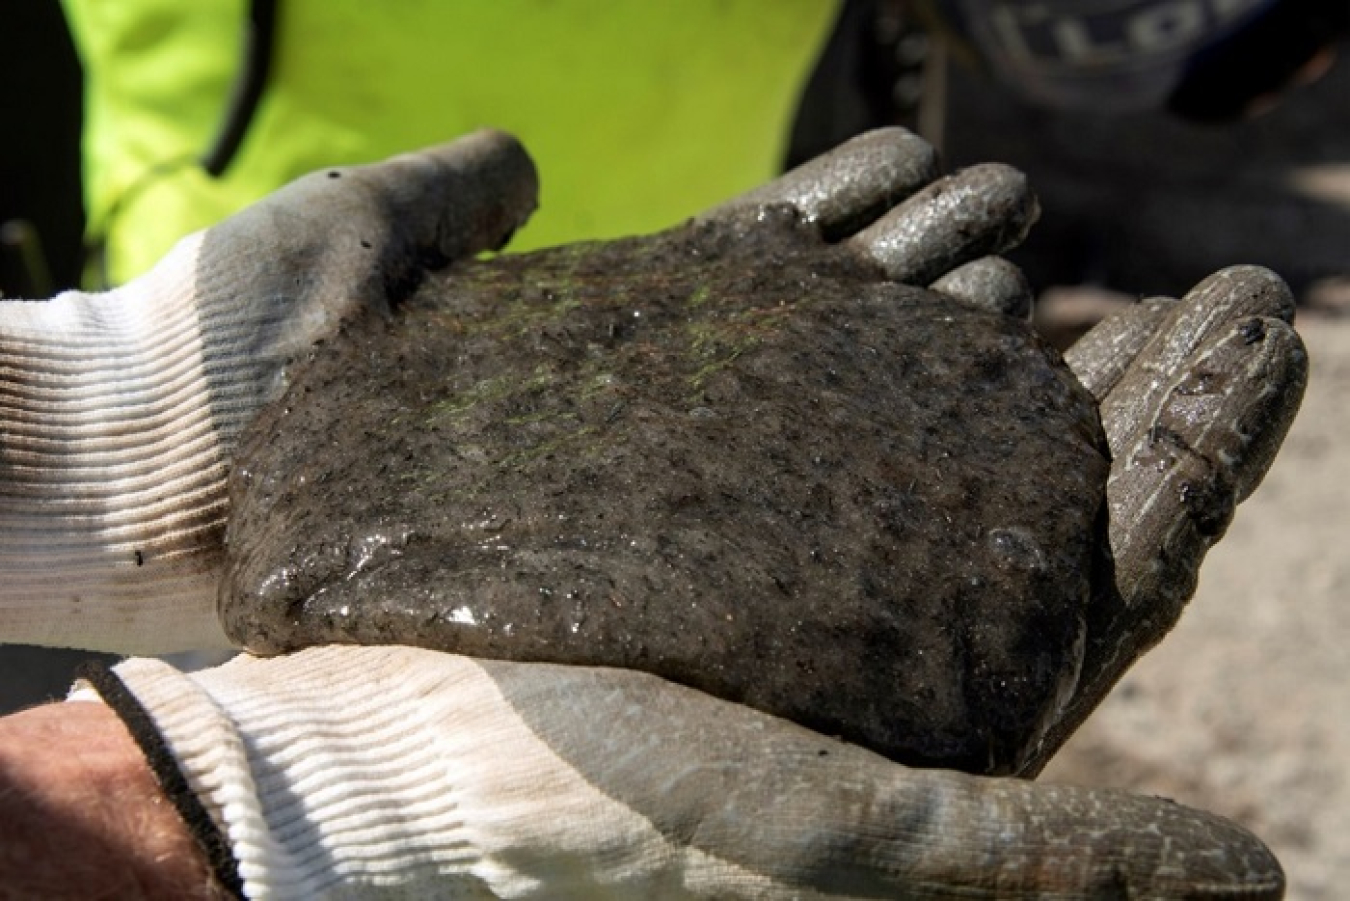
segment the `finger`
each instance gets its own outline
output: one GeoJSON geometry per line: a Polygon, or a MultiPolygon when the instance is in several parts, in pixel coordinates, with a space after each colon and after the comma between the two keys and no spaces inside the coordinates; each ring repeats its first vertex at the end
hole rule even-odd
{"type": "MultiPolygon", "coordinates": [[[[1250,316],[1215,325],[1199,310],[1179,311],[1173,323],[1200,323],[1208,337],[1177,364],[1158,371],[1156,361],[1138,360],[1126,379],[1145,369],[1166,382],[1150,391],[1152,410],[1144,424],[1131,430],[1106,422],[1114,459],[1107,486],[1110,546],[1114,560],[1116,592],[1095,601],[1078,689],[1023,771],[1033,776],[1100,702],[1126,670],[1173,627],[1194,590],[1204,553],[1223,536],[1237,505],[1253,491],[1266,473],[1297,411],[1307,380],[1307,355],[1297,334],[1283,318],[1250,316]]],[[[1253,282],[1241,277],[1205,281],[1206,291],[1189,294],[1183,304],[1219,304],[1232,309],[1269,308],[1265,301],[1246,292],[1218,297],[1212,292],[1226,285],[1234,293],[1253,282]]],[[[1149,347],[1178,347],[1192,343],[1177,336],[1157,335],[1149,347]]],[[[1262,295],[1278,300],[1280,292],[1261,288],[1262,295]]],[[[1258,275],[1257,284],[1270,285],[1265,275],[1258,275]]]]}
{"type": "Polygon", "coordinates": [[[937,152],[918,136],[899,128],[887,128],[866,133],[790,171],[769,184],[742,195],[702,215],[702,220],[783,203],[795,207],[806,221],[816,223],[825,237],[832,239],[854,231],[938,176],[937,152]]]}
{"type": "Polygon", "coordinates": [[[1190,359],[1198,347],[1214,335],[1230,330],[1233,323],[1252,317],[1274,317],[1292,324],[1295,310],[1294,299],[1286,284],[1270,270],[1255,266],[1234,266],[1220,271],[1202,281],[1169,314],[1102,402],[1102,418],[1113,453],[1119,453],[1151,420],[1161,396],[1188,368],[1190,359]]]}
{"type": "Polygon", "coordinates": [[[927,285],[958,266],[984,256],[1003,253],[1021,242],[1039,215],[1039,207],[1023,173],[1002,164],[980,164],[945,177],[917,193],[852,238],[847,242],[881,265],[888,278],[908,284],[927,285]]]}
{"type": "Polygon", "coordinates": [[[1033,292],[1021,269],[1002,257],[989,256],[980,258],[951,270],[929,286],[933,290],[975,306],[1023,320],[1030,318],[1033,304],[1033,292]]]}
{"type": "Polygon", "coordinates": [[[649,675],[623,670],[487,661],[407,648],[327,647],[267,660],[245,658],[184,678],[155,660],[128,661],[116,672],[146,709],[205,807],[218,812],[246,886],[362,884],[374,874],[449,896],[462,886],[513,896],[524,886],[551,897],[608,897],[619,885],[632,897],[796,898],[801,897],[1159,897],[1279,897],[1283,878],[1277,861],[1254,836],[1222,819],[1157,799],[936,771],[911,771],[864,750],[649,675]],[[397,852],[409,846],[424,855],[411,863],[397,852]]]}
{"type": "Polygon", "coordinates": [[[1064,359],[1079,380],[1100,403],[1115,386],[1130,365],[1172,312],[1177,303],[1174,298],[1154,297],[1143,300],[1099,322],[1065,352],[1064,359]]]}
{"type": "Polygon", "coordinates": [[[204,233],[196,266],[196,295],[199,306],[235,339],[245,341],[251,355],[276,360],[293,354],[330,333],[338,321],[358,306],[390,309],[411,294],[427,272],[479,251],[500,247],[536,207],[537,179],[532,161],[515,138],[497,131],[482,131],[456,141],[367,166],[332,168],[306,176],[204,233]]]}
{"type": "Polygon", "coordinates": [[[1164,631],[1180,613],[1180,605],[1192,594],[1203,553],[1226,531],[1236,504],[1247,497],[1265,474],[1294,417],[1306,385],[1308,359],[1296,331],[1281,319],[1255,317],[1241,321],[1199,347],[1158,402],[1150,426],[1114,461],[1108,485],[1113,553],[1116,557],[1117,580],[1127,607],[1150,606],[1165,612],[1165,616],[1150,615],[1164,631]]]}

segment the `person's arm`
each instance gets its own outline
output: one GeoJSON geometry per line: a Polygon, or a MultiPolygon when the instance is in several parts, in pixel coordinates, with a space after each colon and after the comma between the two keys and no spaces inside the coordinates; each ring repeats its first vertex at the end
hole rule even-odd
{"type": "Polygon", "coordinates": [[[102,703],[83,701],[37,707],[0,719],[0,898],[82,899],[98,897],[133,899],[213,899],[229,897],[214,880],[206,860],[172,804],[162,792],[143,755],[117,714],[102,703]]]}

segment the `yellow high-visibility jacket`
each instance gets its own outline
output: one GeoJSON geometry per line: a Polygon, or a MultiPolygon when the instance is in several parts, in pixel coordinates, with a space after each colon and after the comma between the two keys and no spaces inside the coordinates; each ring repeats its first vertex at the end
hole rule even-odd
{"type": "Polygon", "coordinates": [[[206,172],[199,161],[216,139],[241,70],[249,9],[248,0],[63,0],[86,76],[85,189],[90,237],[103,245],[108,280],[119,283],[149,268],[179,238],[228,215],[303,173],[328,165],[365,162],[442,141],[487,125],[509,130],[524,140],[542,170],[541,208],[512,249],[647,231],[668,225],[764,180],[781,168],[794,107],[837,12],[835,0],[641,0],[279,0],[267,82],[237,152],[219,178],[206,172]]]}

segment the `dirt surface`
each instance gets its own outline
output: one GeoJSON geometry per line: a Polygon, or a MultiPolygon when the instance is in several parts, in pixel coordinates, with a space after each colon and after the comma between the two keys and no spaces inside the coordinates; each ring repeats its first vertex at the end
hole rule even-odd
{"type": "Polygon", "coordinates": [[[643,670],[855,742],[903,763],[989,773],[1016,772],[1039,738],[1080,657],[1087,623],[1110,617],[1116,599],[1102,555],[1107,454],[1093,399],[1024,321],[884,280],[879,271],[789,218],[750,212],[740,220],[702,223],[647,238],[573,246],[458,266],[429,281],[388,320],[355,323],[314,351],[283,398],[263,412],[240,443],[232,486],[222,623],[236,643],[266,655],[326,642],[414,645],[487,658],[584,664],[643,670]]]}

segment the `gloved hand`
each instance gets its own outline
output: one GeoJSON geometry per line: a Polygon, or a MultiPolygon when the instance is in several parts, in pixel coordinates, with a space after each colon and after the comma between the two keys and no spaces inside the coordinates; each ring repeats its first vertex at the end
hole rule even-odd
{"type": "MultiPolygon", "coordinates": [[[[1112,481],[1115,564],[1103,509],[1109,462],[1093,399],[1024,326],[894,282],[931,280],[1024,226],[1031,204],[1020,178],[1004,167],[978,167],[937,183],[884,215],[887,181],[868,198],[850,172],[886,177],[888,152],[923,160],[898,133],[879,133],[847,146],[781,182],[669,232],[454,267],[433,279],[388,322],[355,320],[323,348],[241,444],[220,603],[228,634],[253,653],[276,654],[319,643],[404,644],[486,658],[637,668],[861,744],[901,763],[998,775],[1036,766],[1038,737],[1107,686],[1178,614],[1202,549],[1134,519],[1145,508],[1184,531],[1200,516],[1207,541],[1228,521],[1233,477],[1263,471],[1302,384],[1297,338],[1277,316],[1293,314],[1282,285],[1269,274],[1232,272],[1180,307],[1201,307],[1165,329],[1180,345],[1158,389],[1200,362],[1225,374],[1184,392],[1190,402],[1247,412],[1268,439],[1246,448],[1221,423],[1180,422],[1172,471],[1137,466],[1112,481]],[[1240,353],[1188,355],[1208,337],[1230,341],[1227,304],[1250,296],[1249,317],[1270,306],[1271,325],[1235,337],[1240,353]],[[806,228],[775,202],[797,209],[799,184],[814,192],[806,228]]],[[[956,269],[936,284],[950,294],[973,269],[1016,276],[989,260],[956,269]]],[[[1122,426],[1123,387],[1105,399],[1116,432],[1122,426]]],[[[1160,393],[1143,407],[1172,413],[1160,393]]]]}
{"type": "Polygon", "coordinates": [[[1222,270],[1200,283],[1180,301],[1152,297],[1097,325],[1065,354],[1067,364],[1098,399],[1113,459],[1107,492],[1118,598],[1089,627],[1086,654],[1076,693],[1022,773],[1034,776],[1105,696],[1133,662],[1172,629],[1195,590],[1201,563],[1207,550],[1224,535],[1238,505],[1254,491],[1273,460],[1303,397],[1309,364],[1300,338],[1291,326],[1296,306],[1287,286],[1271,272],[1251,265],[1222,270]]]}
{"type": "Polygon", "coordinates": [[[68,292],[47,302],[0,301],[0,601],[0,641],[140,653],[228,647],[214,612],[226,510],[225,481],[235,441],[261,405],[284,389],[287,362],[358,308],[386,309],[412,290],[426,269],[503,243],[535,208],[534,166],[513,138],[487,131],[440,148],[369,167],[336,169],[307,176],[212,229],[186,238],[147,275],[103,295],[68,292]]]}
{"type": "MultiPolygon", "coordinates": [[[[203,694],[153,664],[127,663],[120,674],[151,715],[143,730],[160,732],[240,860],[243,879],[316,879],[328,887],[422,878],[440,866],[453,871],[455,848],[500,892],[617,880],[633,894],[653,893],[669,878],[709,895],[756,894],[778,881],[781,892],[932,894],[943,884],[1012,892],[1014,886],[1067,884],[1066,896],[1122,884],[1165,890],[1179,869],[1198,867],[1176,878],[1195,887],[1237,883],[1278,895],[1278,867],[1251,837],[1175,806],[905,770],[776,721],[634,673],[486,663],[401,649],[326,649],[271,661],[245,659],[197,680],[203,694]],[[399,797],[398,788],[440,777],[405,761],[397,741],[376,751],[342,738],[345,717],[365,723],[383,708],[400,723],[422,708],[433,722],[400,732],[410,749],[447,748],[429,766],[451,768],[447,783],[476,796],[455,809],[466,831],[417,821],[409,833],[394,823],[385,842],[382,813],[365,797],[399,797]],[[1106,836],[1100,854],[1072,854],[1062,878],[1048,852],[986,856],[989,843],[1041,828],[1047,808],[1066,814],[1049,843],[1096,833],[1106,836]],[[736,774],[756,771],[756,784],[788,786],[803,810],[753,804],[721,789],[696,797],[670,761],[736,774]],[[574,775],[603,796],[583,795],[588,816],[552,817],[553,802],[509,793],[492,775],[518,760],[516,785],[556,786],[574,775]],[[952,858],[924,851],[914,869],[891,855],[935,804],[955,817],[924,822],[918,833],[952,843],[952,858]],[[365,695],[342,677],[384,689],[383,669],[411,694],[365,695]],[[440,742],[492,734],[506,729],[507,737],[463,749],[440,742]],[[295,829],[288,804],[308,798],[305,822],[295,829]],[[822,761],[843,755],[844,769],[813,776],[822,761]],[[669,736],[647,723],[649,707],[671,723],[669,736]],[[770,809],[786,809],[781,831],[768,829],[770,809]],[[473,735],[456,727],[460,715],[478,717],[473,735]],[[594,725],[613,723],[617,741],[605,741],[594,725]],[[325,814],[324,797],[356,799],[325,814]],[[195,711],[208,716],[177,727],[176,715],[195,711]],[[614,719],[622,713],[640,714],[630,730],[614,719]],[[199,724],[210,721],[212,739],[201,745],[199,724]],[[998,827],[970,836],[955,825],[998,827]],[[1125,814],[1119,830],[1109,824],[1111,808],[1125,814]],[[920,801],[893,800],[910,785],[920,801]],[[662,741],[643,752],[642,735],[662,741]],[[621,809],[594,806],[615,798],[621,809]],[[327,797],[319,787],[345,785],[327,797]]],[[[898,280],[928,284],[1020,239],[1035,209],[1019,177],[1000,166],[973,170],[921,192],[874,222],[876,215],[933,178],[931,152],[908,136],[878,132],[732,204],[734,208],[787,202],[831,236],[844,236],[898,280]]],[[[1187,349],[1166,366],[1197,379],[1175,395],[1232,403],[1252,434],[1236,445],[1191,417],[1170,433],[1184,438],[1185,462],[1222,463],[1182,492],[1139,489],[1121,495],[1121,511],[1188,529],[1201,512],[1199,540],[1161,545],[1193,566],[1221,526],[1223,503],[1195,505],[1195,496],[1233,500],[1257,482],[1295,409],[1302,369],[1296,338],[1276,320],[1243,330],[1245,354],[1211,370],[1211,343],[1184,317],[1175,322],[1187,349]],[[1273,358],[1274,381],[1250,361],[1273,358]],[[1214,393],[1216,382],[1241,386],[1214,393]],[[1270,408],[1272,418],[1244,416],[1270,408]]],[[[1102,674],[1158,636],[1159,617],[1151,612],[1094,624],[1102,674]]],[[[1014,274],[997,263],[978,262],[939,284],[949,293],[1001,307],[1022,292],[1014,274]]],[[[1122,569],[1122,606],[1134,610],[1173,593],[1175,578],[1149,584],[1145,568],[1122,569]]],[[[1148,391],[1134,417],[1152,436],[1154,419],[1174,408],[1172,393],[1148,391]]],[[[267,288],[255,296],[272,314],[261,319],[280,332],[293,325],[285,306],[267,288]]],[[[271,394],[253,377],[238,400],[254,409],[271,394]]],[[[1149,529],[1133,559],[1149,561],[1159,533],[1149,529]]],[[[136,702],[110,682],[104,694],[131,710],[136,702]]],[[[1132,468],[1156,474],[1153,486],[1166,485],[1165,473],[1141,458],[1132,468]]],[[[292,257],[281,279],[313,275],[292,257]]],[[[125,646],[131,633],[104,626],[102,635],[125,646]]],[[[1160,365],[1149,350],[1138,356],[1143,372],[1160,365]]],[[[291,333],[321,338],[323,322],[291,333]]],[[[401,817],[417,819],[419,809],[396,802],[401,817]]],[[[1099,686],[1101,677],[1086,672],[1083,685],[1099,686]]],[[[1219,282],[1224,297],[1242,291],[1219,282]]],[[[1164,329],[1159,344],[1176,343],[1164,329]]]]}
{"type": "Polygon", "coordinates": [[[1278,864],[1260,842],[1232,822],[1158,798],[902,766],[852,745],[644,673],[626,670],[492,661],[405,647],[327,646],[274,658],[240,657],[214,670],[183,676],[157,660],[131,660],[95,680],[101,693],[132,727],[223,882],[252,898],[440,897],[647,898],[1279,898],[1284,880],[1278,864]]]}

